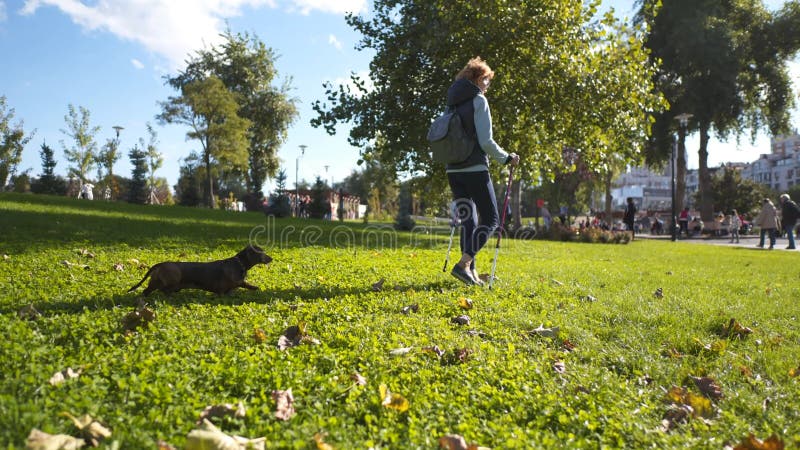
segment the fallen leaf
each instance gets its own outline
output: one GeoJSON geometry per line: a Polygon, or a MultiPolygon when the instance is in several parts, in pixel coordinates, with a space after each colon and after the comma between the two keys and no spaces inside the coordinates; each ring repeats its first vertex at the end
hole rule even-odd
{"type": "Polygon", "coordinates": [[[355,382],[355,384],[362,386],[365,386],[367,383],[367,379],[357,372],[354,373],[350,375],[350,379],[355,382]]]}
{"type": "Polygon", "coordinates": [[[244,404],[240,401],[237,405],[229,404],[224,404],[208,406],[202,411],[196,424],[199,425],[205,420],[215,417],[222,417],[231,416],[235,418],[244,418],[246,415],[246,410],[244,404]]]}
{"type": "Polygon", "coordinates": [[[79,377],[82,369],[78,369],[78,371],[73,371],[71,367],[68,368],[56,373],[49,379],[49,383],[54,386],[60,385],[62,383],[67,380],[79,377]]]}
{"type": "Polygon", "coordinates": [[[489,337],[488,334],[482,331],[472,329],[472,330],[465,331],[468,336],[473,336],[483,338],[485,339],[489,337]]]}
{"type": "Polygon", "coordinates": [[[656,289],[653,294],[654,297],[659,299],[663,298],[663,289],[660,287],[656,289]]]}
{"type": "Polygon", "coordinates": [[[88,265],[84,264],[78,264],[70,262],[70,261],[65,260],[60,263],[63,265],[71,268],[73,267],[87,270],[91,268],[88,265]]]}
{"type": "Polygon", "coordinates": [[[455,357],[458,362],[463,363],[467,362],[467,361],[472,354],[474,352],[471,350],[466,348],[462,348],[455,351],[455,357]]]}
{"type": "Polygon", "coordinates": [[[160,439],[157,443],[157,450],[177,450],[175,447],[165,441],[161,440],[160,439]]]}
{"type": "Polygon", "coordinates": [[[783,450],[785,447],[785,443],[774,434],[764,441],[757,438],[752,434],[751,434],[734,447],[734,450],[783,450]]]}
{"type": "Polygon", "coordinates": [[[72,420],[74,424],[79,430],[86,441],[92,444],[92,446],[97,447],[102,439],[107,439],[112,435],[111,431],[89,415],[84,413],[79,419],[67,412],[63,412],[62,415],[72,420]]]}
{"type": "Polygon", "coordinates": [[[413,348],[414,347],[405,347],[403,348],[399,348],[391,350],[389,353],[392,356],[401,356],[409,353],[413,348]]]}
{"type": "Polygon", "coordinates": [[[197,428],[189,432],[187,436],[186,442],[184,450],[265,450],[265,438],[249,439],[238,436],[231,436],[227,435],[220,430],[209,421],[205,420],[197,428]]]}
{"type": "Polygon", "coordinates": [[[596,302],[597,300],[597,298],[591,295],[587,295],[582,298],[584,301],[591,302],[596,302]]]}
{"type": "Polygon", "coordinates": [[[672,405],[672,407],[666,412],[662,421],[661,431],[667,432],[675,428],[679,425],[687,422],[692,412],[690,407],[686,405],[672,405]]]}
{"type": "Polygon", "coordinates": [[[417,313],[419,309],[419,305],[417,304],[411,304],[413,305],[404,306],[401,310],[400,312],[404,314],[408,314],[411,312],[417,313]]]}
{"type": "MultiPolygon", "coordinates": [[[[479,279],[485,283],[489,283],[491,276],[489,273],[482,273],[480,274],[479,275],[479,279]]],[[[495,275],[495,280],[499,281],[500,279],[496,276],[495,275]]]]}
{"type": "Polygon", "coordinates": [[[568,339],[564,339],[562,343],[562,349],[568,352],[572,352],[576,348],[574,344],[569,341],[568,339]]]}
{"type": "Polygon", "coordinates": [[[11,257],[7,254],[3,254],[3,260],[9,260],[10,258],[11,257]]]}
{"type": "Polygon", "coordinates": [[[256,328],[254,331],[253,337],[256,342],[260,344],[265,342],[267,340],[267,336],[265,331],[264,330],[260,328],[256,328]]]}
{"type": "Polygon", "coordinates": [[[741,375],[747,378],[753,378],[753,374],[752,370],[748,367],[740,364],[739,369],[741,375]]]}
{"type": "Polygon", "coordinates": [[[555,279],[551,279],[550,282],[556,286],[563,286],[563,283],[555,279]]]}
{"type": "Polygon", "coordinates": [[[87,249],[81,249],[77,252],[82,256],[84,256],[88,258],[94,258],[97,256],[96,255],[87,249]]]}
{"type": "Polygon", "coordinates": [[[445,353],[445,351],[440,349],[438,346],[435,345],[433,346],[422,347],[421,350],[424,352],[429,352],[434,354],[441,358],[445,353]]]}
{"type": "Polygon", "coordinates": [[[693,417],[711,418],[713,411],[711,400],[703,396],[697,395],[689,391],[684,398],[684,404],[691,406],[693,410],[693,417]]]}
{"type": "Polygon", "coordinates": [[[789,374],[790,377],[794,378],[800,376],[800,366],[796,367],[798,368],[794,368],[790,369],[789,374]]]}
{"type": "Polygon", "coordinates": [[[696,386],[701,392],[705,396],[713,400],[720,400],[723,396],[720,386],[716,384],[715,380],[709,377],[690,377],[694,382],[696,386]]]}
{"type": "Polygon", "coordinates": [[[372,285],[372,290],[376,292],[377,292],[381,291],[385,282],[385,280],[386,279],[382,278],[380,280],[372,285]]]}
{"type": "Polygon", "coordinates": [[[753,330],[747,327],[742,326],[740,323],[733,318],[731,318],[727,327],[724,328],[723,333],[723,337],[734,338],[742,339],[753,332],[753,330]]]}
{"type": "Polygon", "coordinates": [[[463,437],[459,435],[445,435],[447,436],[440,437],[438,441],[439,445],[439,448],[447,450],[491,450],[486,447],[482,447],[475,444],[470,444],[468,445],[463,437]]]}
{"type": "Polygon", "coordinates": [[[140,328],[147,328],[151,322],[155,321],[155,313],[147,307],[144,302],[140,302],[136,309],[124,316],[121,321],[124,334],[130,334],[136,331],[140,328]]]}
{"type": "Polygon", "coordinates": [[[276,410],[275,414],[276,418],[286,421],[290,419],[295,413],[293,406],[294,399],[290,388],[285,391],[277,390],[272,390],[272,397],[276,402],[276,410]]]}
{"type": "Polygon", "coordinates": [[[460,325],[469,325],[470,321],[470,320],[469,316],[465,315],[459,315],[461,316],[453,317],[450,322],[460,325]]]}
{"type": "Polygon", "coordinates": [[[396,393],[392,393],[384,383],[379,386],[379,391],[381,399],[381,405],[391,409],[395,409],[399,412],[406,412],[409,408],[409,402],[401,395],[396,393]]]}
{"type": "Polygon", "coordinates": [[[113,267],[115,271],[124,271],[124,265],[121,263],[115,263],[113,267]]]}
{"type": "Polygon", "coordinates": [[[278,341],[278,348],[281,350],[285,350],[289,348],[297,346],[303,343],[307,343],[317,345],[321,342],[315,338],[311,337],[306,334],[306,322],[299,322],[298,325],[288,327],[278,341]]]}
{"type": "Polygon", "coordinates": [[[471,299],[464,297],[460,297],[458,301],[458,304],[462,309],[469,310],[473,308],[473,302],[471,299]]]}
{"type": "Polygon", "coordinates": [[[564,374],[566,371],[565,363],[562,361],[556,361],[553,365],[553,369],[556,373],[560,374],[564,374]]]}
{"type": "Polygon", "coordinates": [[[334,450],[334,447],[324,442],[324,439],[326,435],[326,433],[316,433],[313,437],[314,440],[316,444],[317,449],[320,450],[334,450]]]}
{"type": "Polygon", "coordinates": [[[18,311],[18,317],[22,320],[35,320],[40,317],[41,317],[41,313],[35,308],[33,304],[29,304],[18,311]]]}
{"type": "Polygon", "coordinates": [[[544,328],[542,324],[535,329],[527,333],[530,335],[536,335],[549,338],[556,338],[560,330],[560,327],[544,328]]]}
{"type": "Polygon", "coordinates": [[[62,434],[53,435],[43,432],[37,429],[33,429],[27,437],[26,446],[26,450],[78,450],[86,444],[85,440],[62,434]]]}

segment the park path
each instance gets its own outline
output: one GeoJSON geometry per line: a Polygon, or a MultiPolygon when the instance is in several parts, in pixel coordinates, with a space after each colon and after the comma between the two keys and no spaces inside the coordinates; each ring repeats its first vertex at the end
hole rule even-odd
{"type": "MultiPolygon", "coordinates": [[[[695,237],[691,238],[682,238],[676,241],[680,243],[703,244],[730,247],[735,247],[766,251],[766,247],[769,241],[768,238],[765,239],[766,245],[764,249],[759,249],[757,246],[759,239],[758,234],[740,236],[740,243],[730,243],[729,237],[711,238],[706,237],[700,238],[695,237]]],[[[777,238],[774,250],[778,250],[791,252],[799,250],[786,249],[789,241],[785,238],[777,238]]],[[[669,241],[671,237],[668,235],[661,235],[661,236],[646,234],[641,234],[636,236],[637,239],[651,239],[669,241]]],[[[796,235],[796,241],[800,240],[796,235]]],[[[800,242],[796,242],[797,246],[800,242]]]]}

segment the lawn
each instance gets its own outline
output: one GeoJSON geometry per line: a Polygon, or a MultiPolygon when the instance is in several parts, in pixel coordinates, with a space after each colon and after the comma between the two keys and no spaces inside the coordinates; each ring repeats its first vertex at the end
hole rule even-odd
{"type": "MultiPolygon", "coordinates": [[[[800,286],[800,266],[797,253],[641,240],[625,245],[503,240],[494,289],[466,288],[442,271],[448,240],[447,230],[396,235],[384,227],[285,219],[270,221],[258,214],[84,201],[44,196],[0,193],[0,448],[24,448],[30,431],[85,437],[65,414],[89,415],[112,433],[99,446],[122,449],[155,448],[198,448],[190,436],[207,406],[233,404],[208,420],[225,434],[261,439],[264,448],[435,449],[444,435],[461,435],[467,442],[490,448],[721,448],[771,438],[789,448],[800,446],[800,286]],[[270,266],[254,266],[247,278],[259,291],[240,290],[224,297],[189,289],[170,296],[155,292],[142,307],[139,292],[125,292],[142,278],[148,266],[164,260],[208,261],[232,256],[253,240],[275,259],[270,266]],[[299,331],[295,346],[280,350],[278,343],[287,331],[299,331]],[[51,377],[69,367],[80,375],[52,385],[51,377]],[[273,391],[292,391],[291,409],[273,391]],[[240,401],[246,412],[243,417],[232,413],[240,401]],[[465,314],[469,324],[454,323],[465,314]]],[[[489,272],[495,242],[478,259],[480,272],[489,272]]]]}

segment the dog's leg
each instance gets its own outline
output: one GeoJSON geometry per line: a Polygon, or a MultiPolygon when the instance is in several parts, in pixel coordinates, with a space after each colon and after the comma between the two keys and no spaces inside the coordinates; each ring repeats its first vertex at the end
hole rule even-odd
{"type": "Polygon", "coordinates": [[[243,281],[241,285],[241,287],[251,290],[258,290],[260,289],[256,286],[255,286],[243,281]]]}

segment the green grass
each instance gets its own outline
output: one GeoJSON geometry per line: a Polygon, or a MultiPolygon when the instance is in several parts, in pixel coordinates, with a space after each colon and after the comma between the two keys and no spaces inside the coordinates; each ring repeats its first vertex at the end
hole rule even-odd
{"type": "MultiPolygon", "coordinates": [[[[162,439],[181,449],[205,406],[243,401],[247,417],[214,419],[224,432],[252,438],[266,436],[266,448],[314,448],[313,435],[326,432],[325,441],[337,448],[436,448],[440,436],[460,433],[467,441],[494,448],[720,448],[752,434],[763,439],[775,434],[790,447],[800,446],[800,379],[789,374],[800,365],[800,266],[797,253],[641,240],[625,245],[503,240],[495,289],[465,288],[441,271],[448,240],[447,229],[433,234],[401,234],[394,244],[385,230],[288,219],[267,223],[261,215],[169,207],[148,207],[40,196],[0,194],[0,254],[0,328],[0,448],[23,448],[30,429],[76,435],[75,427],[59,413],[89,414],[106,424],[114,434],[103,446],[126,449],[153,448],[162,439]],[[125,336],[120,319],[135,309],[138,294],[125,292],[143,277],[146,265],[177,259],[203,261],[233,256],[253,235],[274,259],[272,266],[251,269],[247,280],[263,289],[222,296],[188,290],[169,297],[156,293],[147,300],[156,317],[149,327],[125,336]],[[659,431],[669,406],[664,393],[675,385],[700,395],[689,377],[712,377],[723,392],[704,419],[692,418],[668,432],[659,431]],[[305,321],[308,334],[321,342],[279,351],[276,342],[287,327],[305,321]],[[272,390],[290,388],[294,394],[296,415],[287,421],[276,420],[272,390]],[[378,391],[382,383],[409,401],[407,413],[382,407],[378,391]],[[721,336],[731,317],[754,332],[740,340],[721,336]],[[66,367],[83,368],[81,376],[54,387],[47,380],[66,367]],[[18,318],[18,310],[32,303],[43,315],[34,321],[18,318]],[[528,335],[540,325],[560,329],[557,339],[528,335]],[[473,300],[475,308],[464,312],[456,304],[463,295],[473,300]],[[357,371],[367,379],[367,386],[354,386],[349,377],[357,371]],[[470,326],[452,325],[451,317],[469,314],[470,326]],[[442,358],[420,349],[435,345],[447,352],[442,358]],[[391,356],[392,349],[414,347],[407,355],[391,356]],[[470,350],[466,362],[454,357],[461,348],[470,350]],[[417,313],[403,314],[401,308],[418,303],[417,313]],[[267,340],[260,343],[253,337],[256,329],[262,329],[267,340]],[[379,279],[386,279],[382,291],[371,289],[379,279]],[[554,371],[554,362],[564,362],[565,373],[554,371]],[[80,249],[90,250],[96,257],[81,256],[80,249]],[[88,270],[61,263],[88,264],[88,270]],[[565,351],[564,339],[576,347],[565,351]],[[662,287],[663,299],[653,296],[662,287]]],[[[480,272],[489,272],[494,243],[478,256],[480,272]]]]}

